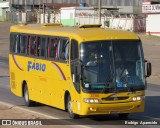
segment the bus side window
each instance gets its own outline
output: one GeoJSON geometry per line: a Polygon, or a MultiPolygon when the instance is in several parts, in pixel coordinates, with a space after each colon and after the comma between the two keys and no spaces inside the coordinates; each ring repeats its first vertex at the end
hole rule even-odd
{"type": "Polygon", "coordinates": [[[46,37],[42,37],[40,41],[40,55],[41,57],[45,57],[47,53],[47,47],[46,49],[47,43],[47,38],[46,37]]]}
{"type": "Polygon", "coordinates": [[[55,37],[54,44],[54,54],[55,58],[58,58],[58,46],[59,40],[56,38],[55,37]]]}
{"type": "Polygon", "coordinates": [[[12,32],[10,35],[10,52],[13,52],[14,50],[14,44],[15,40],[14,42],[15,38],[15,36],[12,32]]]}
{"type": "Polygon", "coordinates": [[[50,44],[50,39],[48,37],[47,48],[47,57],[50,58],[51,57],[50,44]]]}
{"type": "Polygon", "coordinates": [[[15,35],[14,38],[14,45],[13,52],[18,53],[20,52],[20,42],[19,35],[15,35]]]}
{"type": "Polygon", "coordinates": [[[40,56],[40,42],[41,38],[39,37],[37,37],[36,52],[36,55],[39,56],[40,56]]]}
{"type": "Polygon", "coordinates": [[[20,53],[27,54],[27,36],[25,35],[21,35],[20,38],[20,53]]]}
{"type": "Polygon", "coordinates": [[[31,37],[30,42],[30,55],[36,55],[36,37],[31,37]]]}
{"type": "Polygon", "coordinates": [[[69,40],[67,39],[61,39],[59,44],[58,45],[58,58],[61,60],[68,60],[69,44],[69,40]]]}
{"type": "Polygon", "coordinates": [[[48,57],[53,58],[54,58],[54,40],[52,39],[50,39],[49,46],[49,50],[50,56],[48,57]]]}
{"type": "Polygon", "coordinates": [[[58,57],[58,45],[59,39],[57,38],[52,38],[54,39],[50,39],[49,46],[48,50],[49,49],[50,56],[48,57],[53,58],[54,58],[54,59],[58,57]]]}
{"type": "Polygon", "coordinates": [[[78,50],[78,42],[76,40],[72,40],[71,43],[71,60],[79,59],[78,58],[79,56],[78,53],[79,55],[78,50]]]}
{"type": "Polygon", "coordinates": [[[27,43],[27,51],[26,51],[29,56],[30,54],[30,44],[31,38],[32,37],[28,36],[27,43]]]}

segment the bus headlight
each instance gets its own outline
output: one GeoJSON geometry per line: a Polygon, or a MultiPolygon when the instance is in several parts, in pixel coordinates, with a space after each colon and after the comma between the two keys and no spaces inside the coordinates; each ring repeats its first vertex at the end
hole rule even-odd
{"type": "Polygon", "coordinates": [[[84,102],[87,103],[92,103],[90,104],[94,103],[92,104],[97,104],[101,103],[99,99],[93,98],[84,98],[84,102]]]}
{"type": "Polygon", "coordinates": [[[134,102],[136,101],[140,101],[145,99],[145,97],[143,96],[136,96],[138,97],[134,97],[130,100],[134,102]]]}

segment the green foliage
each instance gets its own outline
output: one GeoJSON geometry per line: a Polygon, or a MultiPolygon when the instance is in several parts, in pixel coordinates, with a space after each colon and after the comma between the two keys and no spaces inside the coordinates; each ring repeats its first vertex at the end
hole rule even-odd
{"type": "Polygon", "coordinates": [[[107,27],[111,26],[110,25],[110,21],[104,21],[104,25],[107,27]]]}

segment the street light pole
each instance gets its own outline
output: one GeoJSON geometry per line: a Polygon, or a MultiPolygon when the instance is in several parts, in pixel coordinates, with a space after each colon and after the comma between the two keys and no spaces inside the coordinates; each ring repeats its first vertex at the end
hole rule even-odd
{"type": "Polygon", "coordinates": [[[99,24],[101,24],[101,0],[99,0],[99,24]]]}

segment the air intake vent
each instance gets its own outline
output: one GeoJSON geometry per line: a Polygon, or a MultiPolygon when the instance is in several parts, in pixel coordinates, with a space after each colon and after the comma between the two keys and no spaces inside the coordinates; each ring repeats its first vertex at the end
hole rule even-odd
{"type": "Polygon", "coordinates": [[[79,28],[99,28],[103,25],[99,24],[87,24],[79,26],[79,28]]]}
{"type": "Polygon", "coordinates": [[[59,26],[60,27],[64,25],[57,23],[45,23],[47,24],[43,24],[41,25],[45,27],[50,26],[59,26]]]}
{"type": "Polygon", "coordinates": [[[128,96],[124,97],[112,97],[102,98],[102,100],[109,101],[121,100],[125,100],[129,98],[128,96]]]}

